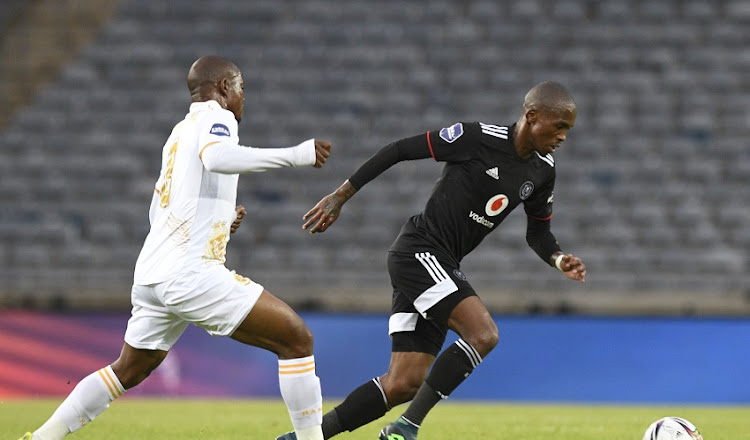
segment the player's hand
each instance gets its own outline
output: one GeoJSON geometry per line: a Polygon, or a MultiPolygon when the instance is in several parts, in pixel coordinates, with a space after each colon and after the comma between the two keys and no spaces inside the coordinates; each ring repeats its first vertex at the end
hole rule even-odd
{"type": "Polygon", "coordinates": [[[237,229],[238,229],[240,225],[242,220],[247,213],[246,209],[242,205],[238,205],[235,209],[236,213],[236,217],[234,221],[230,227],[230,233],[235,233],[237,229]]]}
{"type": "Polygon", "coordinates": [[[302,227],[303,230],[309,230],[310,233],[323,232],[333,223],[336,221],[345,202],[355,194],[357,190],[347,179],[337,190],[322,199],[310,210],[303,216],[304,223],[302,227]]]}
{"type": "Polygon", "coordinates": [[[315,140],[316,163],[313,166],[317,168],[321,168],[326,161],[330,154],[331,146],[330,142],[326,141],[319,140],[315,140]]]}
{"type": "Polygon", "coordinates": [[[572,280],[576,280],[581,282],[585,282],[586,269],[585,265],[580,258],[576,257],[571,254],[566,254],[562,259],[560,263],[560,267],[564,275],[572,280]]]}
{"type": "Polygon", "coordinates": [[[328,227],[336,221],[339,216],[343,203],[339,196],[334,192],[321,199],[316,205],[303,216],[304,223],[302,227],[303,230],[309,230],[310,233],[324,232],[328,227]]]}

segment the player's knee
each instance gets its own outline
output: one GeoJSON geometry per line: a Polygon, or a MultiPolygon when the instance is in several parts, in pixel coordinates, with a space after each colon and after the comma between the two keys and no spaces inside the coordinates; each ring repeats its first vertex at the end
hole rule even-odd
{"type": "Polygon", "coordinates": [[[287,344],[279,350],[279,356],[282,358],[292,359],[310,356],[313,354],[313,347],[314,339],[311,331],[303,321],[300,318],[299,321],[293,325],[290,330],[292,333],[287,344]]]}
{"type": "Polygon", "coordinates": [[[113,371],[125,389],[129,389],[138,385],[144,380],[159,366],[166,356],[165,352],[154,352],[146,356],[129,356],[121,357],[111,365],[113,371]]]}
{"type": "Polygon", "coordinates": [[[499,334],[496,326],[492,326],[487,328],[468,338],[467,342],[483,357],[490,353],[495,348],[499,341],[499,334]]]}
{"type": "Polygon", "coordinates": [[[142,382],[158,367],[159,363],[143,363],[141,364],[128,365],[123,367],[119,367],[115,364],[112,365],[113,370],[125,389],[129,389],[136,386],[142,382]]]}
{"type": "Polygon", "coordinates": [[[388,400],[389,405],[392,407],[412,400],[416,394],[424,379],[423,377],[418,377],[409,375],[397,377],[393,377],[389,375],[386,375],[381,378],[381,383],[388,400]]]}
{"type": "Polygon", "coordinates": [[[149,371],[136,371],[126,370],[123,375],[123,377],[118,377],[121,383],[125,389],[129,389],[135,387],[148,377],[153,370],[149,371]]]}

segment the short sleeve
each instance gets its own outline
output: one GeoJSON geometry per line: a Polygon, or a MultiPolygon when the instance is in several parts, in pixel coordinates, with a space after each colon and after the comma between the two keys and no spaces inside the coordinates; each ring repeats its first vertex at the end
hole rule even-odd
{"type": "Polygon", "coordinates": [[[553,207],[553,192],[555,180],[554,173],[550,178],[538,191],[534,191],[528,199],[524,201],[524,209],[527,215],[539,220],[548,220],[552,217],[553,207]]]}
{"type": "Polygon", "coordinates": [[[438,130],[427,132],[428,145],[431,155],[436,161],[455,162],[461,162],[471,159],[474,155],[476,149],[480,143],[477,138],[479,129],[477,123],[458,122],[438,130]]]}
{"type": "Polygon", "coordinates": [[[226,110],[220,110],[218,111],[213,111],[204,116],[200,124],[198,136],[199,153],[202,154],[203,150],[210,145],[228,142],[232,144],[239,144],[238,129],[238,125],[236,120],[231,112],[226,110]]]}

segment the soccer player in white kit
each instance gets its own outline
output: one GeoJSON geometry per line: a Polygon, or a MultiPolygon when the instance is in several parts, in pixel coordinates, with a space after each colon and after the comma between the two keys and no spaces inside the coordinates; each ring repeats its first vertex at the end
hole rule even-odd
{"type": "Polygon", "coordinates": [[[25,434],[21,440],[59,440],[82,427],[106,409],[113,400],[141,382],[160,364],[190,322],[214,335],[228,336],[240,342],[266,349],[278,355],[280,389],[298,439],[321,440],[322,399],[319,379],[315,373],[312,334],[301,318],[285,303],[251,280],[224,267],[227,242],[246,212],[236,205],[238,174],[289,166],[322,166],[330,153],[330,142],[311,139],[290,148],[259,149],[239,145],[237,130],[245,106],[242,74],[234,63],[221,57],[204,56],[193,64],[187,77],[192,100],[189,112],[174,128],[163,149],[162,166],[149,212],[151,228],[136,264],[131,299],[133,308],[121,354],[115,362],[85,377],[44,424],[34,432],[25,434]]]}

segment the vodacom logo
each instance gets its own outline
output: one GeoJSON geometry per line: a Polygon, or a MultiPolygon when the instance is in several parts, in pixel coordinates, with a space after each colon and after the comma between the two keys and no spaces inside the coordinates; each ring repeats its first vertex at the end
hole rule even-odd
{"type": "Polygon", "coordinates": [[[485,207],[485,211],[488,216],[495,216],[499,214],[506,209],[509,203],[508,197],[503,194],[499,194],[490,198],[487,202],[485,207]]]}

